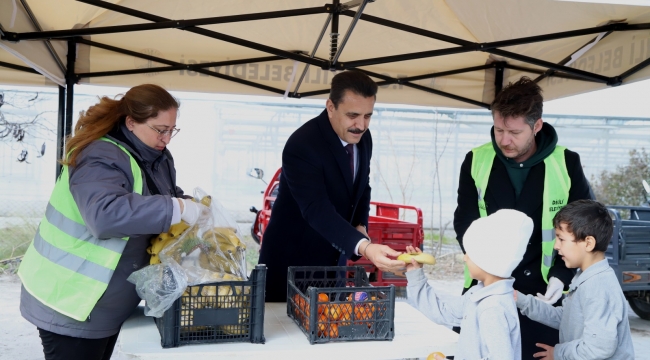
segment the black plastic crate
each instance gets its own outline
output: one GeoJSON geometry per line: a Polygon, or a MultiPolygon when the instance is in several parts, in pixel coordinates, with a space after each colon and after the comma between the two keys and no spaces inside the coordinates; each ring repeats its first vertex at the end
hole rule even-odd
{"type": "Polygon", "coordinates": [[[370,283],[364,268],[360,266],[347,266],[325,267],[309,266],[311,267],[288,267],[287,313],[305,334],[311,344],[320,343],[348,341],[392,340],[394,336],[395,286],[373,287],[370,283]]]}
{"type": "Polygon", "coordinates": [[[265,343],[264,333],[263,335],[265,295],[266,265],[257,265],[253,270],[248,281],[226,281],[190,286],[182,297],[175,301],[171,308],[166,311],[161,318],[154,318],[161,337],[161,344],[163,348],[170,348],[190,344],[238,342],[265,343]]]}

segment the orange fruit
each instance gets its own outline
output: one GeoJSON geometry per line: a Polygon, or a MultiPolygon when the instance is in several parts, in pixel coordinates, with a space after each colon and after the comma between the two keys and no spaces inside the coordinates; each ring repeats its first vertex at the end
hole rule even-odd
{"type": "Polygon", "coordinates": [[[371,318],[371,316],[370,309],[364,306],[356,306],[354,312],[354,316],[356,320],[366,320],[371,318]]]}
{"type": "Polygon", "coordinates": [[[327,312],[327,316],[332,320],[339,320],[342,314],[342,312],[340,304],[330,304],[327,312]]]}
{"type": "Polygon", "coordinates": [[[348,304],[341,304],[341,310],[342,314],[341,319],[343,320],[347,320],[347,321],[351,320],[353,312],[353,309],[352,304],[346,303],[348,304]]]}
{"type": "Polygon", "coordinates": [[[330,324],[329,331],[329,337],[332,338],[338,338],[339,334],[338,333],[338,325],[336,324],[330,324]]]}
{"type": "Polygon", "coordinates": [[[327,316],[324,314],[320,314],[318,320],[318,329],[319,333],[326,333],[328,326],[329,321],[328,320],[327,316]]]}
{"type": "MultiPolygon", "coordinates": [[[[319,293],[318,296],[318,302],[321,303],[327,303],[329,302],[329,298],[327,294],[323,293],[319,293]]],[[[327,304],[319,304],[318,307],[318,314],[324,314],[327,312],[328,306],[327,304]]]]}
{"type": "Polygon", "coordinates": [[[427,360],[438,360],[434,357],[436,357],[436,355],[442,357],[444,359],[446,358],[444,354],[440,352],[434,352],[430,354],[429,354],[427,358],[427,360]]]}

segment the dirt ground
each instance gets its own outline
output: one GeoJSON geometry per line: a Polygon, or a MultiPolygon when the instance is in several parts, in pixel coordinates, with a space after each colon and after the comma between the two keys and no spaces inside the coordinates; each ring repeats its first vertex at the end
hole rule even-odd
{"type": "MultiPolygon", "coordinates": [[[[32,360],[43,359],[42,347],[35,327],[22,318],[19,311],[20,291],[20,279],[15,275],[0,275],[0,360],[32,360]]],[[[462,288],[462,265],[451,251],[450,255],[440,257],[436,266],[424,268],[430,278],[430,284],[441,292],[449,294],[459,294],[462,288]]],[[[636,356],[636,360],[650,360],[650,321],[641,320],[629,309],[629,318],[636,356]]],[[[113,358],[120,360],[122,359],[117,348],[113,358]]]]}

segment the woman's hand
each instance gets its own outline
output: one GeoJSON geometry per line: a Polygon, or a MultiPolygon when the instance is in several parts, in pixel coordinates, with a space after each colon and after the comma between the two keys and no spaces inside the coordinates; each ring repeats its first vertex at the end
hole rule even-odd
{"type": "Polygon", "coordinates": [[[176,199],[179,201],[181,212],[181,219],[190,225],[194,225],[199,219],[203,219],[207,218],[210,214],[209,208],[202,204],[189,200],[178,198],[176,199]]]}

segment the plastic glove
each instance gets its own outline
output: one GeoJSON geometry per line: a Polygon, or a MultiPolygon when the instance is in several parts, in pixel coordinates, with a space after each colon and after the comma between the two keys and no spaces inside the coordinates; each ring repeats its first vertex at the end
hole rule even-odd
{"type": "Polygon", "coordinates": [[[190,200],[184,199],[179,199],[183,204],[183,209],[181,213],[181,219],[190,225],[194,225],[198,220],[208,217],[210,212],[209,208],[202,204],[194,202],[190,200]]]}
{"type": "Polygon", "coordinates": [[[564,284],[563,282],[555,277],[550,277],[546,292],[544,295],[537,293],[536,299],[544,302],[548,304],[554,304],[562,295],[564,284]]]}

